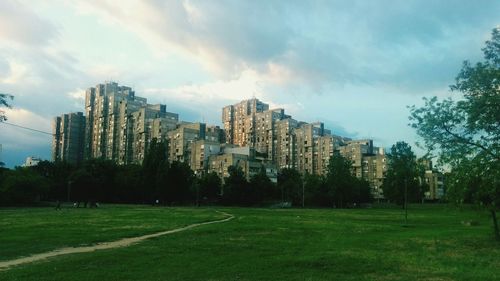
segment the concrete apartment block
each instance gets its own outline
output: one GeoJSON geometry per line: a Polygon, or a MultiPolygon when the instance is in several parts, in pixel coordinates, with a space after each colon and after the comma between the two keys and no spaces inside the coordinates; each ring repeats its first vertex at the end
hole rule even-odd
{"type": "Polygon", "coordinates": [[[53,123],[52,161],[64,161],[75,165],[80,163],[83,159],[85,127],[85,118],[82,112],[78,112],[74,113],[68,113],[54,118],[53,123]]]}
{"type": "Polygon", "coordinates": [[[208,160],[210,156],[215,155],[219,155],[221,152],[221,143],[217,141],[206,140],[200,140],[194,141],[190,143],[190,162],[189,164],[192,170],[194,171],[195,175],[200,176],[204,174],[208,169],[208,160]]]}
{"type": "Polygon", "coordinates": [[[129,87],[121,86],[114,82],[107,82],[90,88],[86,90],[85,108],[86,118],[84,154],[86,158],[102,158],[112,160],[120,164],[137,163],[142,163],[147,148],[153,137],[166,138],[166,132],[174,128],[178,120],[178,114],[166,112],[166,106],[160,104],[150,105],[145,98],[135,96],[135,92],[129,87]]]}
{"type": "Polygon", "coordinates": [[[275,139],[272,141],[276,143],[275,148],[276,153],[275,160],[276,164],[279,169],[286,168],[294,168],[296,163],[296,158],[295,149],[296,143],[295,138],[295,134],[294,130],[298,127],[299,122],[297,120],[290,118],[285,119],[276,121],[275,128],[275,139]]]}
{"type": "Polygon", "coordinates": [[[255,113],[263,112],[269,109],[269,105],[262,102],[255,98],[252,99],[245,100],[233,105],[230,105],[223,108],[222,117],[222,121],[226,135],[226,142],[234,145],[244,146],[254,142],[255,138],[254,139],[255,113]]]}
{"type": "Polygon", "coordinates": [[[319,137],[324,136],[324,124],[320,122],[309,124],[301,124],[300,127],[294,130],[295,134],[295,147],[296,147],[295,151],[296,157],[295,155],[296,163],[295,168],[301,173],[318,174],[318,163],[317,158],[319,154],[318,149],[319,148],[318,141],[319,137]]]}

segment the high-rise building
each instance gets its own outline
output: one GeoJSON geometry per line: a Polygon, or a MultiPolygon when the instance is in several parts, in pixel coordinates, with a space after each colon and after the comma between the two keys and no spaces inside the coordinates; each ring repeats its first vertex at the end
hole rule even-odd
{"type": "Polygon", "coordinates": [[[165,138],[168,131],[174,129],[178,121],[178,114],[167,112],[165,105],[158,104],[154,105],[148,104],[145,98],[135,96],[135,92],[129,87],[121,86],[114,82],[108,82],[89,88],[86,92],[85,110],[86,114],[85,141],[84,152],[86,158],[100,158],[112,160],[120,164],[137,163],[142,163],[147,148],[152,138],[165,138]]]}
{"type": "Polygon", "coordinates": [[[278,169],[289,168],[295,168],[301,173],[326,174],[329,160],[334,152],[344,139],[331,135],[331,131],[324,128],[324,123],[318,122],[309,124],[295,120],[285,113],[284,109],[276,109],[270,110],[268,105],[255,98],[224,107],[222,115],[224,127],[226,132],[226,143],[241,146],[248,146],[255,150],[256,158],[263,162],[275,165],[278,169]]]}
{"type": "Polygon", "coordinates": [[[325,131],[324,128],[324,124],[320,122],[310,124],[304,123],[294,130],[295,134],[296,147],[295,152],[296,165],[296,169],[301,173],[319,174],[318,169],[318,163],[317,159],[319,155],[318,148],[319,150],[319,145],[318,141],[320,137],[324,136],[325,131]]]}
{"type": "Polygon", "coordinates": [[[444,195],[444,175],[433,167],[432,160],[424,157],[417,160],[417,162],[424,171],[424,176],[419,180],[427,186],[428,190],[425,191],[425,199],[433,201],[441,199],[444,195]]]}
{"type": "Polygon", "coordinates": [[[383,198],[383,193],[381,188],[387,169],[386,161],[387,161],[385,153],[383,148],[373,147],[373,141],[369,139],[364,139],[362,140],[354,140],[345,142],[345,145],[339,147],[340,154],[352,162],[353,174],[360,179],[364,179],[369,182],[374,198],[383,198]]]}
{"type": "Polygon", "coordinates": [[[275,138],[272,142],[276,142],[275,148],[276,154],[275,161],[278,169],[289,168],[295,168],[296,162],[295,145],[296,147],[295,134],[294,130],[298,127],[299,123],[298,121],[291,118],[287,118],[285,119],[276,121],[275,128],[275,138]]]}
{"type": "Polygon", "coordinates": [[[53,161],[64,161],[73,164],[78,164],[83,160],[85,125],[85,118],[82,112],[78,112],[74,113],[70,113],[54,118],[53,123],[53,132],[52,155],[53,161]]]}
{"type": "Polygon", "coordinates": [[[255,124],[255,113],[263,112],[269,109],[269,105],[264,103],[254,97],[253,99],[245,100],[233,105],[230,105],[223,108],[222,116],[222,120],[226,134],[226,143],[244,146],[255,143],[255,136],[254,132],[255,124]]]}

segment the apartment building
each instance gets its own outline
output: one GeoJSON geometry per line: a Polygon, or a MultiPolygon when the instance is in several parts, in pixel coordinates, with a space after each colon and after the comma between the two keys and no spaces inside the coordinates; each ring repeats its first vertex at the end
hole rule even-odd
{"type": "Polygon", "coordinates": [[[373,149],[373,154],[369,155],[369,154],[362,156],[362,177],[368,181],[372,190],[372,193],[375,199],[379,199],[383,198],[383,193],[382,186],[385,176],[388,167],[386,162],[387,160],[384,149],[375,147],[373,149]]]}
{"type": "Polygon", "coordinates": [[[295,152],[296,156],[295,157],[296,163],[295,168],[301,173],[318,174],[318,163],[317,158],[319,155],[319,146],[318,139],[325,135],[324,123],[318,122],[309,124],[304,123],[294,130],[296,146],[295,152]]]}
{"type": "Polygon", "coordinates": [[[428,186],[428,190],[425,193],[425,199],[428,200],[433,201],[441,199],[444,195],[444,175],[435,169],[434,168],[431,159],[425,158],[421,158],[417,160],[419,164],[424,169],[424,173],[423,178],[419,179],[422,181],[428,186]]]}
{"type": "Polygon", "coordinates": [[[296,163],[295,144],[296,144],[294,131],[299,125],[298,121],[289,117],[289,118],[275,121],[275,139],[273,140],[273,144],[275,141],[275,162],[278,169],[289,168],[295,168],[296,163]]]}
{"type": "Polygon", "coordinates": [[[194,172],[197,176],[203,175],[207,170],[208,172],[209,158],[210,156],[217,155],[221,154],[221,143],[217,141],[208,140],[204,139],[202,140],[198,140],[194,141],[189,144],[190,158],[189,166],[194,172]]]}
{"type": "Polygon", "coordinates": [[[205,135],[206,125],[203,123],[190,123],[184,122],[179,125],[176,129],[168,132],[167,135],[169,147],[169,162],[176,161],[190,163],[191,152],[190,148],[191,143],[198,140],[205,140],[205,135]]]}
{"type": "Polygon", "coordinates": [[[277,178],[278,170],[274,164],[256,159],[256,154],[255,149],[248,147],[241,147],[230,145],[221,146],[221,152],[218,154],[209,156],[208,163],[208,172],[215,172],[223,179],[229,176],[228,167],[233,166],[241,168],[247,180],[251,180],[251,177],[259,173],[263,166],[270,181],[277,182],[277,178]]]}
{"type": "Polygon", "coordinates": [[[256,113],[253,117],[253,123],[254,125],[253,130],[253,134],[254,134],[251,138],[249,145],[255,148],[257,154],[260,158],[269,160],[275,162],[277,157],[276,153],[277,141],[277,133],[275,128],[276,122],[290,116],[286,116],[283,109],[274,109],[256,113]]]}
{"type": "Polygon", "coordinates": [[[52,153],[52,161],[64,161],[76,165],[83,161],[83,160],[85,125],[85,118],[82,112],[72,113],[64,114],[53,119],[52,130],[53,130],[52,153]]]}
{"type": "Polygon", "coordinates": [[[277,169],[294,168],[303,173],[326,175],[329,159],[345,138],[332,135],[330,130],[324,128],[324,124],[320,122],[308,123],[298,121],[285,114],[285,110],[280,108],[270,110],[268,105],[256,99],[252,99],[224,107],[222,113],[223,122],[226,133],[226,143],[241,146],[248,146],[255,150],[257,160],[275,165],[277,169]]]}
{"type": "Polygon", "coordinates": [[[145,155],[145,151],[153,137],[164,138],[169,130],[174,129],[179,115],[165,111],[167,106],[159,104],[154,105],[148,104],[145,98],[135,96],[135,92],[129,87],[121,86],[114,82],[107,82],[87,89],[85,102],[86,124],[85,129],[84,152],[85,158],[102,158],[115,161],[120,164],[137,163],[142,163],[145,155]]]}
{"type": "Polygon", "coordinates": [[[339,147],[340,154],[352,162],[353,173],[356,177],[364,179],[369,182],[374,198],[383,198],[383,193],[381,188],[387,167],[386,163],[387,159],[383,148],[373,147],[373,141],[369,139],[364,139],[362,140],[356,140],[346,141],[344,145],[339,147]]]}
{"type": "Polygon", "coordinates": [[[255,136],[254,132],[255,124],[255,114],[269,110],[269,105],[255,98],[251,99],[245,100],[233,105],[230,105],[223,108],[222,113],[222,122],[224,127],[226,143],[242,146],[253,145],[255,141],[255,136]]]}

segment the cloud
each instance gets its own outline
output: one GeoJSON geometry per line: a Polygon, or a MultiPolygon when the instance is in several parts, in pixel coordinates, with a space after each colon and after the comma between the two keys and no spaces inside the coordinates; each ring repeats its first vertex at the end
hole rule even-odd
{"type": "Polygon", "coordinates": [[[0,161],[4,162],[10,168],[23,164],[26,157],[33,156],[42,157],[42,159],[50,159],[51,144],[52,136],[47,133],[51,133],[51,121],[47,118],[30,111],[23,108],[15,108],[11,109],[6,109],[7,123],[0,123],[0,142],[1,146],[0,157],[0,161]],[[46,132],[42,133],[10,125],[8,124],[14,124],[46,132]]]}
{"type": "Polygon", "coordinates": [[[58,30],[53,24],[46,20],[41,18],[30,9],[24,5],[16,1],[9,0],[0,1],[0,38],[30,47],[38,47],[46,45],[52,40],[58,36],[58,30]]]}
{"type": "Polygon", "coordinates": [[[52,130],[51,127],[51,120],[26,109],[20,108],[14,108],[10,109],[6,108],[5,113],[8,119],[7,122],[13,124],[37,130],[42,132],[37,132],[14,126],[7,124],[0,124],[2,132],[2,136],[1,141],[4,149],[19,149],[32,146],[39,146],[42,144],[50,143],[51,139],[50,135],[52,130]]]}
{"type": "Polygon", "coordinates": [[[314,1],[310,2],[288,1],[255,1],[251,2],[231,1],[168,1],[127,1],[117,4],[110,1],[99,1],[83,4],[87,12],[94,11],[114,24],[118,23],[138,34],[157,48],[166,49],[166,46],[197,58],[206,68],[222,78],[233,78],[250,69],[264,75],[272,74],[278,69],[284,76],[278,81],[267,81],[271,83],[306,84],[316,92],[323,92],[348,84],[373,84],[397,86],[405,92],[420,91],[450,82],[450,76],[444,73],[456,73],[463,58],[464,48],[470,54],[478,51],[480,47],[457,34],[487,32],[498,23],[496,12],[500,9],[500,4],[482,0],[480,4],[463,1],[456,5],[451,5],[446,1],[435,1],[431,3],[419,1],[379,1],[375,2],[359,1],[314,1]]]}
{"type": "Polygon", "coordinates": [[[26,66],[20,63],[13,61],[11,62],[7,60],[5,60],[5,64],[2,66],[0,63],[0,75],[2,71],[3,73],[4,74],[0,76],[0,83],[11,84],[15,84],[19,83],[24,80],[25,81],[26,74],[27,70],[26,66]],[[3,67],[3,72],[2,70],[3,67]]]}

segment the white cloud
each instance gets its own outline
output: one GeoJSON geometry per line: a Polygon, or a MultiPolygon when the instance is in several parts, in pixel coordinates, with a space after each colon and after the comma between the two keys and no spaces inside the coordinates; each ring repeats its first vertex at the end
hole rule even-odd
{"type": "Polygon", "coordinates": [[[25,109],[21,108],[13,108],[11,109],[6,109],[5,113],[8,119],[7,122],[13,124],[37,130],[42,132],[38,132],[6,124],[0,124],[1,137],[0,140],[4,149],[20,149],[32,146],[42,146],[51,141],[51,136],[46,133],[51,133],[51,121],[47,118],[25,109]]]}
{"type": "Polygon", "coordinates": [[[77,101],[78,102],[83,102],[85,99],[85,90],[80,88],[76,89],[75,90],[68,93],[67,92],[67,96],[77,101]]]}
{"type": "Polygon", "coordinates": [[[17,84],[27,80],[27,78],[28,66],[15,61],[8,61],[7,59],[8,71],[9,69],[8,74],[3,77],[0,76],[0,83],[11,84],[17,84]]]}
{"type": "Polygon", "coordinates": [[[39,47],[47,44],[57,36],[58,32],[55,26],[47,20],[39,17],[39,16],[26,6],[16,1],[8,0],[0,1],[0,38],[6,40],[29,47],[39,47]]]}

